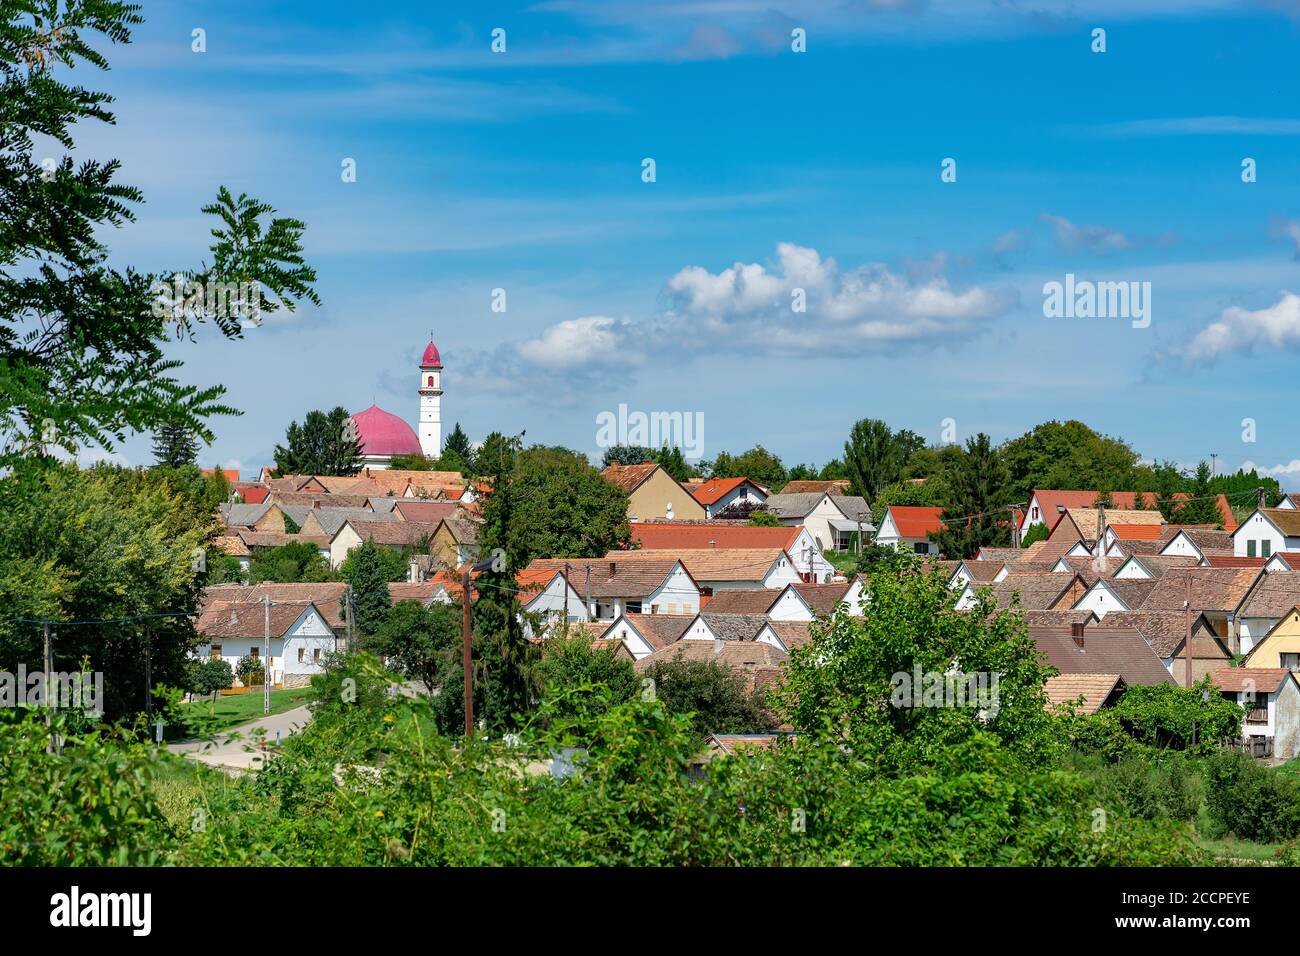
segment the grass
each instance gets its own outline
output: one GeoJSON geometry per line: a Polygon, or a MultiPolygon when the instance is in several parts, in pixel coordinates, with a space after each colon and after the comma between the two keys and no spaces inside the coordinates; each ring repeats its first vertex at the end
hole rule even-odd
{"type": "Polygon", "coordinates": [[[1260,843],[1229,837],[1214,839],[1199,837],[1197,843],[1217,861],[1244,860],[1255,862],[1273,862],[1279,852],[1285,844],[1276,844],[1260,843]]]}
{"type": "Polygon", "coordinates": [[[163,815],[173,826],[187,831],[195,825],[196,816],[195,811],[205,808],[208,803],[207,794],[235,786],[235,782],[225,774],[184,758],[172,756],[166,758],[160,763],[159,774],[152,780],[151,788],[163,815]]]}
{"type": "MultiPolygon", "coordinates": [[[[197,718],[202,717],[205,733],[216,733],[263,716],[264,701],[261,693],[239,695],[219,696],[215,702],[203,698],[186,705],[186,712],[197,718]]],[[[303,705],[311,698],[311,688],[304,687],[271,691],[270,697],[270,714],[279,714],[303,705]]]]}

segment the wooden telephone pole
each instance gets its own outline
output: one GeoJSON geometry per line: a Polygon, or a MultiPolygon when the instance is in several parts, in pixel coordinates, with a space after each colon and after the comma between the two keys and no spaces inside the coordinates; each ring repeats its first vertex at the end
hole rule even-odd
{"type": "Polygon", "coordinates": [[[470,566],[466,565],[462,577],[463,593],[462,597],[463,613],[462,654],[463,682],[464,729],[467,740],[472,737],[473,731],[472,668],[471,642],[472,638],[471,585],[470,566]]]}

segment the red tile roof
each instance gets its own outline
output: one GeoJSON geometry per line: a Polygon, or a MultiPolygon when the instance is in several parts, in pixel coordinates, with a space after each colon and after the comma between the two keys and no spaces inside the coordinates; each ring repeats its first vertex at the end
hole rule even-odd
{"type": "Polygon", "coordinates": [[[1162,526],[1157,524],[1112,524],[1107,526],[1115,533],[1116,537],[1122,540],[1138,539],[1157,540],[1162,537],[1162,526]]]}
{"type": "Polygon", "coordinates": [[[1263,567],[1269,559],[1262,557],[1254,557],[1209,553],[1205,556],[1210,567],[1225,567],[1256,568],[1263,567]]]}
{"type": "Polygon", "coordinates": [[[659,467],[657,463],[651,462],[645,462],[640,464],[630,465],[612,464],[604,469],[601,473],[604,477],[616,484],[626,492],[630,493],[646,480],[659,467]]]}
{"type": "Polygon", "coordinates": [[[787,526],[773,527],[739,524],[735,525],[717,522],[690,523],[682,522],[635,522],[630,525],[632,539],[643,550],[675,550],[709,548],[790,548],[804,526],[791,527],[787,526]]]}
{"type": "Polygon", "coordinates": [[[1222,667],[1213,671],[1213,681],[1221,690],[1235,692],[1273,693],[1279,689],[1287,677],[1291,674],[1291,670],[1278,668],[1222,667]]]}
{"type": "Polygon", "coordinates": [[[744,477],[737,478],[711,479],[699,485],[690,488],[690,494],[700,503],[706,505],[714,504],[736,488],[746,483],[758,489],[755,483],[744,477]]]}
{"type": "Polygon", "coordinates": [[[901,537],[912,538],[926,538],[929,534],[941,531],[944,527],[941,517],[944,509],[939,507],[899,506],[890,506],[887,510],[892,517],[901,537]]]}

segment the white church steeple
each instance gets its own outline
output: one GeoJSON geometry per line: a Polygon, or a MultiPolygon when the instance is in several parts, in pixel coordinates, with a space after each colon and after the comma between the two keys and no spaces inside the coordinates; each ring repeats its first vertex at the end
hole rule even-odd
{"type": "Polygon", "coordinates": [[[442,363],[438,349],[431,338],[424,352],[420,365],[420,412],[418,434],[422,451],[425,457],[436,458],[441,455],[441,402],[442,390],[441,383],[442,363]]]}

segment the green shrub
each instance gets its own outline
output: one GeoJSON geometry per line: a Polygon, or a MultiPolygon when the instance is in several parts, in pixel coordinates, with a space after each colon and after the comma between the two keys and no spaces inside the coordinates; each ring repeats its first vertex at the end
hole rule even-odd
{"type": "Polygon", "coordinates": [[[261,685],[264,679],[264,665],[261,658],[250,654],[240,658],[237,663],[235,671],[242,683],[246,686],[261,685]]]}
{"type": "Polygon", "coordinates": [[[1257,763],[1245,754],[1226,752],[1210,758],[1205,762],[1206,801],[1211,819],[1222,832],[1239,838],[1261,842],[1282,842],[1300,835],[1300,782],[1257,763]]]}

